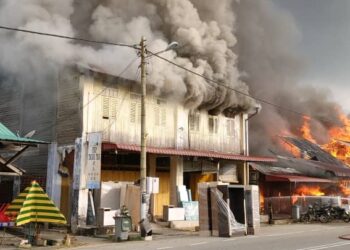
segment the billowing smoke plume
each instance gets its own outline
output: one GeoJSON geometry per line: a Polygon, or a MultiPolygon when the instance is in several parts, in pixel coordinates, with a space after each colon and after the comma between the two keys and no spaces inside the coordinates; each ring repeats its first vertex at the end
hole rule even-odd
{"type": "MultiPolygon", "coordinates": [[[[335,104],[328,101],[327,92],[297,84],[305,66],[303,60],[296,53],[296,45],[300,36],[292,18],[286,13],[274,6],[270,0],[222,0],[218,1],[206,0],[92,0],[88,1],[68,0],[63,1],[51,0],[2,0],[0,4],[0,25],[98,40],[131,44],[138,44],[142,35],[147,38],[148,49],[155,52],[163,50],[171,40],[179,42],[180,48],[176,51],[167,51],[163,56],[185,67],[221,83],[220,85],[207,81],[156,58],[150,58],[148,68],[148,84],[155,94],[180,100],[190,107],[206,109],[213,114],[223,112],[229,115],[237,112],[251,110],[258,106],[254,100],[222,86],[224,85],[242,92],[251,94],[290,109],[300,111],[321,119],[313,124],[321,136],[328,125],[325,120],[338,121],[334,111],[335,104]]],[[[0,75],[12,75],[18,82],[48,86],[47,82],[55,81],[60,67],[70,64],[92,65],[114,75],[118,75],[127,64],[137,58],[135,50],[128,48],[79,43],[68,40],[0,30],[0,75]]],[[[251,140],[254,149],[262,151],[271,140],[271,136],[286,130],[293,132],[293,128],[300,125],[301,117],[264,104],[262,113],[252,119],[251,140]]],[[[137,61],[122,76],[127,78],[137,79],[137,61]]],[[[44,87],[44,91],[49,91],[51,87],[44,87]]],[[[42,98],[48,97],[43,91],[42,98]]]]}
{"type": "Polygon", "coordinates": [[[307,66],[301,55],[297,54],[297,45],[300,35],[292,17],[287,13],[273,5],[271,1],[245,0],[235,4],[235,10],[237,22],[237,31],[236,35],[238,40],[237,53],[239,57],[238,64],[240,70],[246,73],[245,80],[250,87],[251,94],[285,108],[281,109],[263,103],[262,112],[251,120],[250,135],[250,143],[254,151],[265,152],[272,147],[275,136],[287,133],[299,135],[295,128],[300,128],[303,119],[301,115],[285,110],[287,109],[308,115],[316,119],[311,120],[314,135],[319,143],[328,139],[326,129],[339,122],[336,110],[339,106],[330,100],[329,90],[315,88],[303,85],[300,81],[302,75],[307,66]]]}
{"type": "MultiPolygon", "coordinates": [[[[218,8],[210,1],[170,0],[166,1],[158,0],[141,1],[137,0],[122,0],[88,1],[88,4],[78,1],[50,1],[32,0],[23,2],[10,0],[1,2],[0,11],[0,24],[43,32],[62,34],[69,36],[80,36],[102,41],[117,42],[129,44],[138,44],[142,35],[147,38],[148,48],[152,51],[159,51],[164,49],[168,43],[175,40],[182,46],[177,52],[171,51],[162,54],[177,63],[205,76],[244,93],[248,93],[248,86],[240,80],[240,74],[237,68],[237,55],[232,51],[237,41],[234,35],[235,21],[230,0],[221,1],[222,7],[218,8]],[[12,15],[14,9],[17,15],[12,15]]],[[[62,66],[67,64],[76,63],[84,65],[93,65],[111,74],[116,75],[131,61],[137,56],[133,49],[110,46],[98,46],[76,43],[71,41],[20,33],[14,33],[1,31],[2,44],[10,48],[3,49],[0,64],[3,69],[11,73],[25,70],[27,64],[38,68],[31,73],[38,76],[47,69],[41,64],[51,63],[62,66]]],[[[255,105],[254,100],[246,96],[238,95],[224,87],[186,72],[153,57],[150,61],[148,83],[152,86],[156,94],[176,98],[193,108],[204,108],[215,114],[222,112],[232,113],[249,109],[255,105]]],[[[138,63],[134,63],[132,67],[123,76],[135,80],[138,63]]]]}

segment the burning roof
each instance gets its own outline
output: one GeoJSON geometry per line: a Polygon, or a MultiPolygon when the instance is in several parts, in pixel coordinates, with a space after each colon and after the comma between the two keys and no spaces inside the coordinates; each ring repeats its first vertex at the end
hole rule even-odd
{"type": "Polygon", "coordinates": [[[281,168],[294,169],[300,172],[304,175],[313,177],[324,178],[339,178],[346,179],[350,178],[350,168],[344,163],[322,148],[317,144],[305,139],[292,136],[279,136],[280,139],[285,150],[289,151],[295,157],[283,156],[277,156],[278,160],[277,162],[272,164],[271,166],[281,168]]]}
{"type": "Polygon", "coordinates": [[[252,168],[266,175],[301,175],[303,174],[299,171],[293,168],[283,167],[281,167],[276,164],[269,165],[260,163],[258,164],[254,163],[250,163],[250,166],[252,166],[252,168]]]}
{"type": "Polygon", "coordinates": [[[284,136],[280,138],[285,141],[287,143],[289,143],[297,147],[300,151],[300,156],[303,158],[330,164],[337,166],[341,168],[346,168],[348,169],[343,162],[338,159],[334,157],[329,153],[324,150],[318,145],[308,140],[300,138],[288,136],[284,136]]]}
{"type": "Polygon", "coordinates": [[[288,157],[282,156],[277,156],[278,161],[273,163],[267,164],[256,164],[252,165],[256,170],[267,175],[302,175],[311,177],[332,179],[335,178],[347,179],[350,178],[350,169],[346,167],[341,167],[331,164],[325,163],[318,161],[299,158],[288,157]]]}

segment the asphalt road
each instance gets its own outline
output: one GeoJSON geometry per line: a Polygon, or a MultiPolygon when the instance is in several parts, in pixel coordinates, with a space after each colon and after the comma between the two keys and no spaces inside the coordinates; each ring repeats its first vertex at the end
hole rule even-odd
{"type": "Polygon", "coordinates": [[[228,238],[208,237],[202,237],[194,235],[185,235],[157,237],[152,241],[140,241],[116,243],[110,243],[85,246],[78,247],[78,249],[94,250],[99,249],[107,250],[118,249],[122,250],[131,249],[150,250],[183,249],[194,250],[198,249],[202,250],[217,249],[223,250],[228,249],[240,249],[248,250],[252,249],[273,250],[309,250],[332,249],[338,250],[343,249],[350,249],[350,240],[345,240],[339,239],[339,235],[350,234],[350,224],[340,223],[332,223],[330,224],[302,224],[280,225],[266,226],[261,228],[261,232],[253,236],[244,236],[228,238]]]}

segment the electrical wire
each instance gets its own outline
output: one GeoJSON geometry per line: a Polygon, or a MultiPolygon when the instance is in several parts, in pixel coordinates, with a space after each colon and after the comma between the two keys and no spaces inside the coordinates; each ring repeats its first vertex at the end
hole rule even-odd
{"type": "Polygon", "coordinates": [[[281,106],[272,102],[243,92],[226,85],[222,82],[217,81],[205,76],[205,75],[196,72],[183,66],[176,63],[166,58],[161,56],[157,53],[154,53],[150,51],[146,51],[148,52],[154,56],[169,63],[190,73],[202,78],[206,80],[211,87],[216,87],[212,85],[209,83],[214,83],[219,86],[226,88],[239,94],[250,98],[265,104],[272,106],[277,109],[287,111],[296,115],[304,117],[306,116],[315,120],[328,122],[333,123],[334,121],[322,118],[318,118],[311,116],[308,114],[293,110],[283,106],[281,106]]]}
{"type": "Polygon", "coordinates": [[[58,38],[72,40],[81,42],[98,44],[116,46],[123,47],[127,47],[139,50],[138,45],[138,44],[131,45],[129,44],[117,43],[102,41],[88,39],[84,38],[74,37],[62,35],[55,34],[51,33],[41,32],[31,30],[15,28],[11,27],[3,26],[0,25],[0,29],[18,32],[20,32],[38,35],[45,36],[53,37],[58,38]]]}
{"type": "MultiPolygon", "coordinates": [[[[67,115],[67,116],[71,116],[76,114],[86,107],[88,105],[93,101],[97,99],[96,98],[105,92],[108,87],[108,86],[102,90],[95,96],[81,107],[68,114],[67,115]]],[[[116,76],[114,77],[121,77],[132,65],[138,58],[138,56],[129,62],[126,67],[124,67],[122,71],[116,76]]],[[[36,133],[36,135],[40,134],[45,131],[46,131],[55,127],[59,124],[59,121],[55,121],[55,123],[54,123],[49,126],[44,128],[36,133]]]]}
{"type": "MultiPolygon", "coordinates": [[[[115,123],[120,117],[118,116],[122,113],[121,112],[117,112],[116,119],[115,117],[114,121],[110,122],[110,120],[108,125],[104,130],[103,128],[102,134],[104,135],[115,123]]],[[[122,99],[120,103],[120,107],[122,107],[125,103],[126,98],[129,93],[126,92],[122,99]]],[[[138,68],[135,73],[135,80],[139,79],[140,75],[140,68],[138,68]]]]}
{"type": "MultiPolygon", "coordinates": [[[[108,86],[107,86],[101,90],[101,91],[85,104],[79,109],[82,109],[84,108],[92,102],[99,96],[105,92],[108,88],[108,86]]],[[[125,73],[138,58],[139,57],[135,57],[117,76],[115,77],[119,77],[125,73]]]]}
{"type": "MultiPolygon", "coordinates": [[[[226,85],[224,83],[214,80],[185,67],[182,66],[174,62],[159,55],[161,52],[154,53],[148,50],[147,51],[148,53],[171,64],[188,72],[204,79],[209,83],[207,84],[214,83],[219,86],[221,86],[237,93],[238,94],[248,97],[260,102],[271,106],[277,109],[282,110],[301,116],[305,117],[306,116],[316,120],[329,122],[333,123],[333,121],[327,119],[321,118],[316,118],[304,113],[276,104],[272,102],[252,95],[241,91],[226,85]]],[[[48,36],[57,38],[73,40],[81,42],[98,44],[116,46],[134,48],[132,49],[140,50],[137,44],[132,45],[128,44],[108,42],[102,41],[92,40],[84,38],[74,37],[55,34],[35,31],[4,26],[0,25],[0,29],[18,32],[23,32],[37,35],[48,36]]],[[[211,87],[217,87],[215,86],[211,85],[211,87]]],[[[147,56],[148,59],[151,56],[147,56]]]]}

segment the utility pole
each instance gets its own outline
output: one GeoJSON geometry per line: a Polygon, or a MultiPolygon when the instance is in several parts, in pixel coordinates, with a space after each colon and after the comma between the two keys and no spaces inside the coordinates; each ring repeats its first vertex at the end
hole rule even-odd
{"type": "Polygon", "coordinates": [[[145,101],[146,95],[146,60],[145,62],[146,56],[146,41],[144,37],[141,37],[140,48],[141,66],[140,64],[141,72],[141,144],[140,167],[140,180],[141,206],[140,210],[141,220],[146,219],[147,217],[147,213],[146,209],[147,205],[146,184],[146,176],[147,172],[146,165],[146,135],[147,137],[146,128],[146,105],[145,101]]]}

